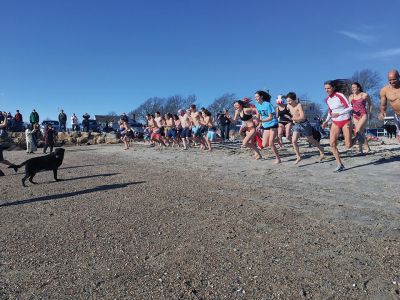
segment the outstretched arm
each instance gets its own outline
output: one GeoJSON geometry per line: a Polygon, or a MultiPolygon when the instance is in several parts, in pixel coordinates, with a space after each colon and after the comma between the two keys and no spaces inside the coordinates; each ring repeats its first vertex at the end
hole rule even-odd
{"type": "Polygon", "coordinates": [[[386,95],[385,88],[382,88],[380,92],[380,106],[379,119],[382,120],[384,119],[386,115],[387,105],[387,100],[386,95]]]}

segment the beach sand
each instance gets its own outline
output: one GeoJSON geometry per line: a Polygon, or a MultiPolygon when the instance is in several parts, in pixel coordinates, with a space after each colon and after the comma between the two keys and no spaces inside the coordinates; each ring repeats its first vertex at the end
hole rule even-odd
{"type": "MultiPolygon", "coordinates": [[[[372,145],[372,153],[365,156],[342,155],[346,171],[333,173],[336,164],[331,154],[321,163],[317,163],[318,151],[302,144],[303,160],[295,167],[293,151],[288,143],[281,152],[283,163],[275,166],[271,151],[269,158],[258,161],[251,159],[251,154],[238,143],[217,146],[211,154],[197,148],[186,151],[170,148],[159,151],[136,142],[129,151],[122,150],[122,145],[102,145],[67,147],[64,162],[59,171],[60,182],[53,182],[52,172],[39,173],[35,178],[38,184],[23,188],[21,183],[22,169],[16,174],[0,165],[6,176],[1,178],[0,214],[1,222],[0,247],[0,299],[399,299],[400,295],[400,143],[385,139],[385,145],[372,145]]],[[[5,151],[5,159],[19,163],[29,157],[24,151],[5,151]]],[[[322,140],[328,150],[327,140],[322,140]]]]}

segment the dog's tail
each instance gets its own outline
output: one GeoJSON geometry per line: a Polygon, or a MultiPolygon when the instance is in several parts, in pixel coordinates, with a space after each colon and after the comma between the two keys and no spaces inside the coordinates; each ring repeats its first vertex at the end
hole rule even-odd
{"type": "Polygon", "coordinates": [[[9,166],[7,167],[9,168],[13,168],[15,172],[17,172],[19,168],[25,165],[26,163],[26,161],[24,162],[19,165],[12,164],[9,166]]]}

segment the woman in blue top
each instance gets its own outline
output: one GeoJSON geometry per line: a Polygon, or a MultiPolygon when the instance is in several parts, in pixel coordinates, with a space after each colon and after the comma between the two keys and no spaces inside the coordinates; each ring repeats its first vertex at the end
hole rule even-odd
{"type": "Polygon", "coordinates": [[[273,106],[270,102],[271,98],[270,94],[264,91],[257,91],[255,94],[256,106],[258,117],[260,121],[263,131],[263,147],[270,147],[272,150],[276,158],[275,163],[277,164],[281,163],[278,151],[275,145],[275,140],[277,136],[278,130],[278,121],[275,110],[273,106]]]}

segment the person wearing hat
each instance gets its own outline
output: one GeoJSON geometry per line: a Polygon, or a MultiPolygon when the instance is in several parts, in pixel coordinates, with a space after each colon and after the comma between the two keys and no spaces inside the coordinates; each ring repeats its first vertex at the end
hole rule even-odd
{"type": "Polygon", "coordinates": [[[291,142],[291,130],[293,126],[292,116],[289,109],[288,109],[287,105],[281,95],[280,94],[276,100],[277,107],[276,105],[276,113],[278,117],[279,126],[278,129],[278,144],[281,148],[283,145],[283,140],[282,142],[283,135],[285,132],[285,136],[288,141],[291,142]]]}
{"type": "MultiPolygon", "coordinates": [[[[3,152],[3,148],[4,150],[2,143],[3,143],[2,138],[0,133],[0,163],[4,164],[5,165],[10,166],[11,164],[9,161],[4,159],[3,152]]],[[[5,112],[0,112],[0,113],[2,116],[0,123],[0,131],[2,131],[6,129],[7,127],[7,113],[5,112]]],[[[5,175],[0,169],[0,176],[4,176],[5,175]]]]}
{"type": "Polygon", "coordinates": [[[50,153],[54,152],[53,151],[54,143],[54,137],[55,133],[53,129],[51,124],[47,124],[47,127],[44,136],[45,142],[43,150],[43,154],[47,152],[47,148],[50,148],[50,153]]]}

